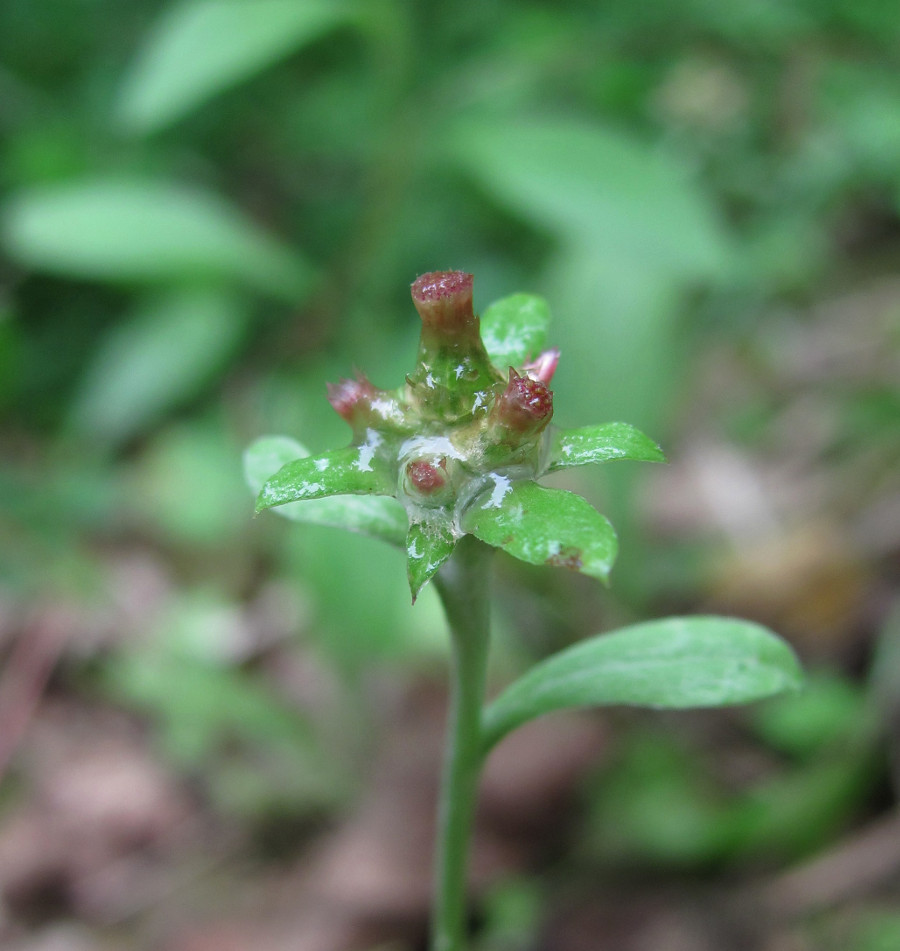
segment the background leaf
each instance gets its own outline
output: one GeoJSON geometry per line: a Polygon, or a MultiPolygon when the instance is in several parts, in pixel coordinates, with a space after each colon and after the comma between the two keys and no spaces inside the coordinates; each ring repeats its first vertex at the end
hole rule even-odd
{"type": "Polygon", "coordinates": [[[610,523],[583,498],[570,492],[542,487],[531,481],[512,481],[495,475],[495,486],[472,503],[463,520],[464,529],[489,544],[499,548],[528,563],[539,565],[546,564],[563,567],[605,580],[615,559],[617,548],[615,532],[610,523]]]}
{"type": "Polygon", "coordinates": [[[74,401],[71,416],[72,425],[81,433],[112,443],[118,443],[136,434],[170,410],[196,395],[232,354],[242,338],[247,322],[247,310],[235,296],[220,292],[198,290],[174,293],[147,305],[112,329],[94,354],[74,401]]]}
{"type": "Polygon", "coordinates": [[[484,344],[493,363],[503,371],[510,365],[520,368],[527,359],[535,357],[546,345],[550,314],[549,306],[544,299],[535,295],[521,293],[508,296],[490,305],[481,317],[481,333],[484,344]]]}
{"type": "Polygon", "coordinates": [[[191,0],[176,4],[166,10],[151,33],[124,82],[117,107],[119,122],[127,129],[137,132],[153,132],[175,121],[216,94],[239,83],[347,20],[350,6],[337,0],[191,0]]]}
{"type": "MultiPolygon", "coordinates": [[[[400,503],[392,498],[380,496],[334,496],[327,498],[285,504],[272,509],[275,513],[294,521],[337,527],[378,538],[399,547],[406,547],[407,517],[400,503]]],[[[244,453],[244,469],[247,482],[254,494],[258,494],[267,479],[290,461],[309,455],[308,449],[295,440],[281,435],[258,438],[244,453]]]]}
{"type": "Polygon", "coordinates": [[[488,747],[523,722],[556,710],[603,705],[625,704],[658,708],[712,707],[753,701],[800,686],[802,674],[791,647],[767,629],[755,623],[722,617],[698,616],[646,622],[592,638],[567,649],[538,664],[508,688],[489,707],[485,715],[485,734],[488,747]]]}
{"type": "Polygon", "coordinates": [[[218,197],[198,189],[151,181],[103,179],[22,191],[4,207],[0,221],[0,233],[9,255],[28,267],[74,277],[119,281],[170,281],[199,280],[238,281],[293,302],[306,294],[311,282],[311,268],[300,256],[284,247],[250,223],[239,212],[218,197]]]}
{"type": "Polygon", "coordinates": [[[617,460],[665,462],[665,457],[660,448],[651,439],[629,424],[614,422],[565,431],[554,431],[549,471],[573,466],[617,460]]]}

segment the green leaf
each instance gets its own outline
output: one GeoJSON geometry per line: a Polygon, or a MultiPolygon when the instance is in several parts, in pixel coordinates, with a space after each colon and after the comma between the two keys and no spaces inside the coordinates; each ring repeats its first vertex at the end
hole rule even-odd
{"type": "Polygon", "coordinates": [[[166,126],[220,92],[234,86],[346,21],[352,8],[338,0],[191,0],[170,6],[160,18],[123,83],[116,111],[121,125],[133,132],[151,132],[166,126]]]}
{"type": "Polygon", "coordinates": [[[375,455],[381,437],[371,430],[369,441],[361,446],[352,446],[294,460],[284,465],[264,483],[257,499],[256,513],[291,502],[313,500],[335,495],[354,494],[383,494],[390,491],[390,478],[375,455]]]}
{"type": "Polygon", "coordinates": [[[630,424],[613,422],[554,433],[548,471],[587,464],[618,460],[665,462],[665,457],[658,445],[630,424]]]}
{"type": "Polygon", "coordinates": [[[617,542],[614,530],[608,521],[582,497],[567,491],[542,487],[531,481],[511,481],[508,477],[493,474],[493,488],[487,490],[474,501],[464,515],[463,528],[483,541],[531,564],[561,566],[606,581],[616,555],[617,542]]]}
{"type": "Polygon", "coordinates": [[[641,262],[645,271],[662,271],[683,280],[717,275],[729,264],[727,235],[708,196],[693,181],[688,163],[674,153],[592,121],[555,117],[492,116],[486,119],[465,119],[448,125],[438,147],[452,156],[497,199],[570,242],[589,246],[592,258],[608,253],[641,262]]]}
{"type": "Polygon", "coordinates": [[[493,363],[502,370],[511,365],[519,368],[529,359],[535,357],[545,348],[550,317],[549,306],[544,299],[535,295],[518,293],[499,300],[488,307],[481,318],[481,335],[486,349],[493,363]]]}
{"type": "Polygon", "coordinates": [[[591,638],[542,661],[504,691],[487,709],[484,722],[486,748],[520,725],[549,712],[564,709],[620,704],[672,709],[721,706],[749,702],[800,687],[802,672],[791,648],[768,629],[751,622],[715,616],[698,616],[650,621],[591,638]]]}
{"type": "Polygon", "coordinates": [[[77,430],[93,438],[115,443],[130,438],[161,418],[165,413],[198,393],[224,365],[239,343],[247,322],[246,310],[235,296],[210,290],[175,293],[147,305],[112,328],[93,355],[71,411],[71,421],[77,430]]]}
{"type": "Polygon", "coordinates": [[[151,181],[106,179],[32,189],[18,194],[3,209],[0,221],[0,235],[10,255],[25,266],[68,276],[113,281],[143,281],[204,280],[237,281],[292,302],[305,295],[311,283],[311,268],[302,258],[275,241],[217,196],[192,188],[151,181]]]}
{"type": "MultiPolygon", "coordinates": [[[[403,507],[393,497],[345,495],[290,503],[277,507],[274,511],[290,520],[336,527],[380,539],[401,548],[405,546],[407,531],[407,518],[403,507]]],[[[254,494],[258,494],[268,479],[285,465],[293,461],[311,455],[304,446],[291,438],[282,436],[271,436],[258,439],[244,452],[244,476],[254,494]]]]}
{"type": "Polygon", "coordinates": [[[410,525],[406,544],[407,558],[407,572],[413,603],[424,585],[432,578],[442,565],[452,554],[458,541],[449,526],[422,522],[415,522],[410,525]]]}

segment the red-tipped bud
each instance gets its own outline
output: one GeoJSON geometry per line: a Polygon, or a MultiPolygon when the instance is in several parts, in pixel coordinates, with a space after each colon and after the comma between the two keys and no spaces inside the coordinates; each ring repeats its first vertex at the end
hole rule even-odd
{"type": "Polygon", "coordinates": [[[509,373],[509,381],[505,390],[498,398],[493,408],[492,415],[496,421],[511,431],[523,435],[535,434],[541,430],[549,423],[553,413],[552,394],[544,381],[526,376],[521,376],[511,367],[509,373]]]}
{"type": "Polygon", "coordinates": [[[560,358],[560,352],[556,347],[543,352],[533,361],[524,366],[525,373],[531,378],[542,382],[546,384],[550,383],[555,372],[560,358]]]}
{"type": "Polygon", "coordinates": [[[473,275],[460,271],[429,272],[418,278],[411,286],[412,299],[425,327],[442,336],[451,338],[466,334],[477,322],[472,307],[473,275]]]}
{"type": "Polygon", "coordinates": [[[421,495],[430,496],[441,491],[446,483],[445,461],[442,465],[436,466],[427,460],[415,460],[407,463],[406,472],[410,485],[421,495]]]}
{"type": "Polygon", "coordinates": [[[372,414],[372,402],[376,395],[376,388],[361,374],[355,379],[343,379],[337,384],[327,383],[327,390],[328,400],[337,413],[355,429],[368,422],[372,414]]]}

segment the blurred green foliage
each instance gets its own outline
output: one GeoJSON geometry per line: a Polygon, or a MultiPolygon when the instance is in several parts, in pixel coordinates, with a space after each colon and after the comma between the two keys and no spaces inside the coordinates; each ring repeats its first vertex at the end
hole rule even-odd
{"type": "MultiPolygon", "coordinates": [[[[662,442],[698,352],[721,339],[744,340],[767,306],[812,300],[855,268],[878,266],[878,238],[896,227],[900,184],[900,17],[881,0],[802,0],[712,4],[698,0],[519,2],[512,0],[161,0],[5,0],[0,15],[0,579],[14,599],[68,596],[93,604],[110,597],[106,546],[156,545],[172,567],[176,591],[165,633],[198,621],[188,593],[223,578],[229,604],[253,587],[261,568],[300,591],[312,619],[305,632],[348,678],[385,657],[428,657],[440,642],[440,621],[428,596],[412,612],[405,600],[402,566],[370,541],[312,527],[287,533],[274,520],[254,522],[239,471],[239,448],[264,432],[293,432],[315,451],[349,434],[324,401],[324,384],[363,363],[377,385],[392,385],[412,366],[417,326],[405,285],[423,271],[451,266],[475,273],[477,308],[519,289],[550,300],[563,357],[555,383],[557,420],[566,427],[612,418],[633,422],[662,442]]],[[[169,752],[181,761],[216,745],[219,729],[237,729],[244,753],[265,733],[294,776],[302,771],[278,745],[291,716],[246,678],[239,664],[187,661],[166,636],[146,656],[112,661],[117,693],[161,719],[169,752]]],[[[724,808],[677,749],[650,744],[632,749],[627,766],[645,792],[632,802],[612,784],[620,836],[643,827],[645,800],[682,806],[679,829],[654,830],[656,852],[685,858],[685,831],[707,823],[689,842],[706,859],[736,849],[759,824],[747,802],[724,808]]],[[[795,757],[831,736],[856,697],[834,683],[809,697],[803,713],[766,714],[758,725],[767,742],[795,757]]],[[[614,591],[638,604],[652,595],[633,506],[634,471],[600,474],[613,520],[624,536],[614,591]]],[[[897,421],[897,394],[887,389],[851,395],[841,432],[888,435],[897,421]]],[[[826,825],[850,793],[841,786],[822,816],[826,825]]],[[[734,427],[752,435],[762,424],[748,417],[734,427]]],[[[767,406],[743,408],[765,420],[767,406]]]]}

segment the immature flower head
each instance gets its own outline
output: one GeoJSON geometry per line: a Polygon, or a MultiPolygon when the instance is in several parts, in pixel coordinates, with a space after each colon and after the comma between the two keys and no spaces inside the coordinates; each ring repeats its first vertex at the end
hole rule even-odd
{"type": "Polygon", "coordinates": [[[372,414],[372,403],[376,396],[376,388],[359,372],[355,379],[343,379],[337,384],[327,383],[327,399],[337,413],[356,430],[361,426],[366,425],[372,414]]]}
{"type": "Polygon", "coordinates": [[[411,285],[411,293],[413,302],[422,320],[424,329],[445,340],[450,340],[457,337],[469,337],[478,330],[478,321],[473,311],[473,275],[459,271],[437,271],[423,274],[411,285]]]}
{"type": "Polygon", "coordinates": [[[492,419],[511,433],[523,436],[532,436],[544,429],[549,424],[553,411],[552,393],[542,380],[519,374],[514,368],[510,367],[508,384],[503,392],[497,399],[492,410],[492,419]]]}

